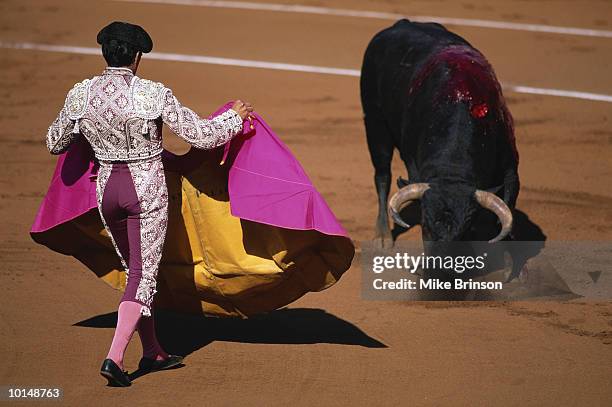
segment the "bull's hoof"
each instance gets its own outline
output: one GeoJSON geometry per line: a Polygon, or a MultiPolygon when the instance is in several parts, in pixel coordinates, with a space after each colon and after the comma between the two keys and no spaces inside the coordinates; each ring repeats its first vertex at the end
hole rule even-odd
{"type": "Polygon", "coordinates": [[[522,284],[526,284],[529,282],[530,272],[529,268],[526,263],[521,269],[519,273],[518,279],[522,284]]]}
{"type": "Polygon", "coordinates": [[[386,231],[388,232],[383,234],[378,234],[375,236],[373,240],[374,244],[374,248],[380,250],[393,248],[394,244],[394,241],[390,231],[386,231]]]}

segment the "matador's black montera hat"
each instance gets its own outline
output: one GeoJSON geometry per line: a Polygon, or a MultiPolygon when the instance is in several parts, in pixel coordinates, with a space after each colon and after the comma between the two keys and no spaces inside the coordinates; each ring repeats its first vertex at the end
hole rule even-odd
{"type": "Polygon", "coordinates": [[[137,48],[137,50],[146,53],[151,52],[153,44],[152,40],[148,33],[140,26],[125,22],[115,21],[103,28],[97,35],[97,43],[102,44],[114,39],[126,42],[137,48]]]}

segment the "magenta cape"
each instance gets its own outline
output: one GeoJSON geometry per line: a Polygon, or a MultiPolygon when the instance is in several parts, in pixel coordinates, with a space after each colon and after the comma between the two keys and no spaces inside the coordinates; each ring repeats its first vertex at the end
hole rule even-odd
{"type": "MultiPolygon", "coordinates": [[[[228,185],[232,215],[240,218],[283,228],[303,230],[316,230],[325,234],[348,237],[347,233],[311,182],[298,160],[258,114],[254,114],[253,130],[249,121],[245,121],[243,133],[224,146],[224,159],[230,167],[228,185]]],[[[72,219],[96,207],[96,168],[91,149],[86,141],[82,140],[74,143],[66,153],[60,155],[49,187],[31,228],[31,233],[42,232],[72,219]]],[[[187,172],[197,166],[206,153],[192,148],[186,155],[180,157],[164,150],[163,157],[165,166],[169,171],[187,172]]],[[[209,117],[213,117],[229,109],[232,103],[227,103],[209,117]]]]}
{"type": "MultiPolygon", "coordinates": [[[[158,295],[156,306],[182,311],[220,316],[246,316],[269,311],[288,304],[309,291],[320,291],[334,284],[351,265],[355,250],[353,243],[324,200],[314,187],[298,161],[259,115],[255,114],[252,124],[245,120],[243,132],[224,146],[213,150],[190,149],[188,153],[180,156],[165,150],[162,155],[170,194],[168,234],[158,277],[158,295]]],[[[96,204],[96,180],[97,168],[91,148],[86,140],[81,138],[59,157],[48,191],[41,204],[30,231],[33,240],[55,251],[75,257],[111,286],[120,290],[124,289],[125,278],[109,238],[103,229],[96,204]]],[[[231,107],[229,102],[211,116],[219,114],[231,107]]]]}

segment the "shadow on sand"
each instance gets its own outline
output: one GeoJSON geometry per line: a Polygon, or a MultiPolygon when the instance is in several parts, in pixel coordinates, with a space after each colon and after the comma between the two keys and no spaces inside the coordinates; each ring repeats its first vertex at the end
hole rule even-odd
{"type": "MultiPolygon", "coordinates": [[[[224,341],[246,343],[277,344],[308,344],[323,343],[345,345],[353,345],[371,348],[386,348],[386,345],[368,335],[354,325],[321,309],[299,308],[284,308],[265,314],[253,316],[247,319],[231,318],[222,318],[195,316],[164,310],[155,310],[156,328],[159,341],[168,353],[186,356],[215,341],[224,341]]],[[[98,315],[76,323],[72,326],[96,328],[115,328],[117,321],[117,312],[98,315]]],[[[137,370],[129,375],[133,379],[147,373],[137,370]]]]}

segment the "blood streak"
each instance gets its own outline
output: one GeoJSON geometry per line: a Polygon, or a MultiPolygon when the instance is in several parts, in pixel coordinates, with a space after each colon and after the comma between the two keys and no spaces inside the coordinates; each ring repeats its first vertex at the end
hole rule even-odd
{"type": "Polygon", "coordinates": [[[434,106],[443,103],[466,103],[472,117],[478,120],[488,119],[489,125],[501,121],[507,137],[513,148],[515,156],[518,162],[518,154],[516,150],[512,117],[507,109],[501,88],[493,69],[484,56],[475,49],[465,45],[451,45],[441,49],[431,56],[417,72],[410,86],[409,94],[415,94],[431,76],[434,70],[443,70],[443,75],[434,75],[435,81],[444,78],[442,83],[436,84],[434,93],[427,96],[431,98],[428,102],[434,106]]]}

